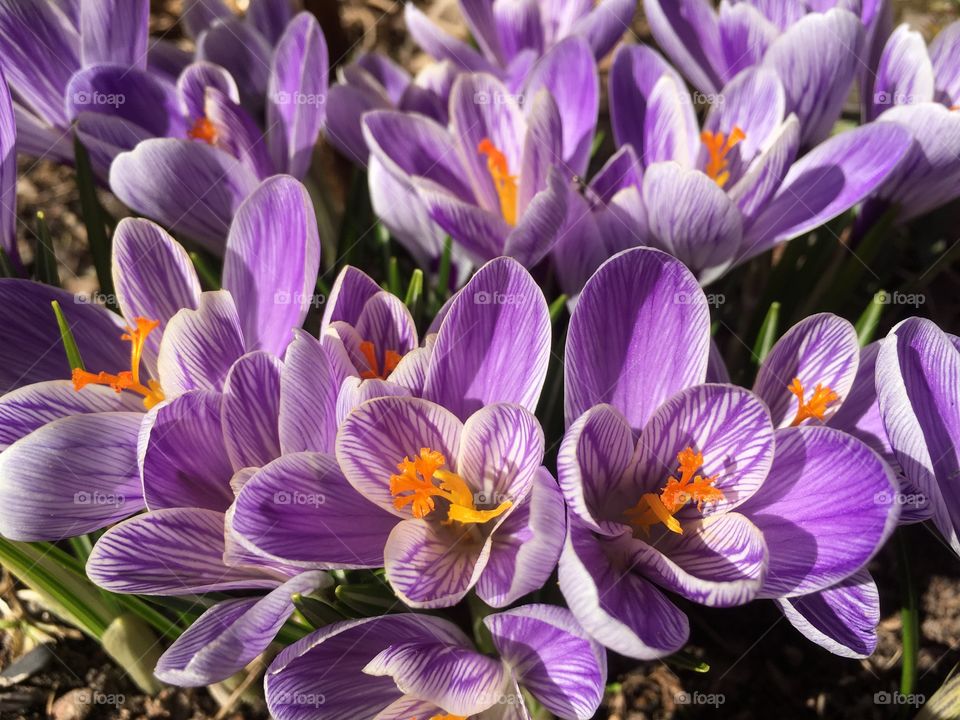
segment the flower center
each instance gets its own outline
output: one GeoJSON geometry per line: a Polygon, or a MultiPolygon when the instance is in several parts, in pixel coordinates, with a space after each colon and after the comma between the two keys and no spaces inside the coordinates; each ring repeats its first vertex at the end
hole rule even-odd
{"type": "Polygon", "coordinates": [[[634,507],[626,511],[625,515],[630,523],[644,532],[648,536],[652,525],[663,523],[672,533],[683,534],[679,521],[673,516],[689,502],[696,502],[698,511],[702,512],[704,503],[717,503],[725,497],[722,491],[713,486],[718,476],[705,477],[697,473],[703,465],[703,455],[688,447],[677,454],[679,465],[677,472],[680,478],[670,477],[659,494],[645,493],[634,507]]]}
{"type": "Polygon", "coordinates": [[[435,510],[435,498],[439,497],[448,501],[449,505],[446,523],[453,521],[464,523],[483,523],[497,517],[513,505],[509,500],[502,501],[495,509],[481,510],[476,508],[473,491],[459,475],[443,469],[447,462],[441,452],[421,447],[420,454],[412,459],[405,457],[398,465],[399,474],[392,475],[390,479],[390,490],[394,498],[393,504],[398,510],[410,505],[413,518],[423,519],[435,510]]]}
{"type": "Polygon", "coordinates": [[[499,198],[501,213],[505,221],[511,226],[516,225],[518,186],[517,177],[510,174],[506,157],[493,143],[489,138],[484,138],[478,145],[478,153],[486,157],[488,170],[493,181],[499,198]]]}
{"type": "Polygon", "coordinates": [[[805,420],[813,418],[823,422],[826,411],[831,404],[839,400],[839,395],[830,388],[818,383],[815,387],[812,395],[809,400],[805,401],[805,394],[803,386],[797,376],[788,387],[789,391],[796,396],[799,402],[799,406],[795,417],[790,426],[797,426],[805,420]]]}
{"type": "Polygon", "coordinates": [[[387,379],[399,363],[401,359],[401,355],[393,350],[386,350],[385,354],[383,371],[381,372],[379,366],[379,362],[376,353],[374,343],[369,341],[365,341],[359,344],[360,350],[364,357],[368,365],[368,369],[361,372],[361,379],[387,379]]]}
{"type": "Polygon", "coordinates": [[[728,136],[721,132],[712,132],[705,129],[701,134],[701,140],[708,152],[709,156],[705,169],[706,174],[718,184],[722,189],[730,178],[729,163],[728,155],[736,145],[746,138],[745,134],[739,126],[735,126],[728,136]]]}
{"type": "Polygon", "coordinates": [[[192,139],[201,141],[211,145],[215,145],[217,138],[217,132],[215,126],[206,116],[197,118],[187,134],[192,139]]]}
{"type": "Polygon", "coordinates": [[[159,326],[159,321],[138,317],[134,319],[135,328],[127,327],[120,339],[131,342],[131,369],[114,374],[102,372],[96,374],[77,368],[73,370],[72,379],[75,390],[79,391],[88,384],[109,386],[119,393],[124,390],[129,390],[143,396],[143,403],[148,410],[164,400],[165,396],[156,380],[148,380],[146,385],[141,383],[139,370],[143,348],[148,335],[159,326]]]}

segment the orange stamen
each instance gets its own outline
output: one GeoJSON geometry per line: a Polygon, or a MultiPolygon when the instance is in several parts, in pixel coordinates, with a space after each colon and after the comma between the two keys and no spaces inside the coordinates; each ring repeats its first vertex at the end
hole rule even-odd
{"type": "Polygon", "coordinates": [[[477,149],[479,154],[487,157],[488,170],[494,183],[498,195],[502,217],[511,226],[516,225],[517,217],[518,182],[516,176],[510,174],[506,157],[503,152],[498,149],[489,138],[484,138],[479,144],[477,149]]]}
{"type": "Polygon", "coordinates": [[[717,503],[725,497],[722,491],[713,486],[718,476],[704,477],[697,472],[703,466],[703,455],[689,447],[678,453],[678,470],[679,478],[670,477],[659,494],[645,493],[634,507],[627,510],[625,515],[630,523],[649,536],[649,529],[653,524],[662,523],[672,532],[682,535],[682,529],[675,515],[689,502],[696,502],[698,511],[702,512],[705,503],[717,503]]]}
{"type": "Polygon", "coordinates": [[[819,383],[815,386],[814,391],[809,401],[804,401],[804,387],[797,376],[788,387],[789,391],[797,397],[799,405],[796,415],[790,426],[796,426],[808,419],[812,418],[823,422],[828,407],[839,399],[839,395],[830,388],[819,383]]]}
{"type": "Polygon", "coordinates": [[[159,326],[159,321],[139,317],[134,320],[135,328],[127,328],[121,339],[131,343],[131,369],[113,374],[105,372],[94,373],[78,368],[73,369],[72,379],[75,390],[79,391],[87,385],[103,385],[111,387],[118,393],[128,390],[143,396],[144,405],[148,410],[163,401],[165,396],[156,380],[148,380],[146,386],[141,382],[139,371],[143,349],[148,335],[159,326]]]}
{"type": "Polygon", "coordinates": [[[207,117],[201,117],[196,119],[193,125],[188,132],[188,136],[192,139],[201,141],[211,145],[215,145],[217,138],[217,132],[213,123],[207,117]]]}
{"type": "Polygon", "coordinates": [[[730,178],[729,163],[728,155],[736,145],[746,138],[745,134],[739,126],[735,126],[728,136],[719,131],[715,133],[705,129],[701,134],[701,140],[708,152],[709,158],[705,168],[707,175],[723,188],[730,178]]]}
{"type": "Polygon", "coordinates": [[[488,510],[478,510],[474,502],[474,495],[467,483],[459,475],[443,469],[447,462],[442,453],[426,448],[421,448],[419,456],[413,458],[405,457],[397,466],[400,473],[390,476],[390,492],[394,496],[393,505],[398,511],[409,505],[414,518],[423,519],[436,509],[436,496],[449,502],[446,524],[455,521],[463,523],[483,523],[500,515],[513,505],[509,500],[502,501],[496,508],[488,510]]]}
{"type": "Polygon", "coordinates": [[[368,365],[368,369],[361,372],[361,379],[387,379],[391,373],[395,370],[401,359],[400,354],[392,350],[387,350],[385,353],[383,373],[380,373],[379,364],[376,354],[374,344],[369,341],[360,342],[360,351],[363,355],[368,365]]]}

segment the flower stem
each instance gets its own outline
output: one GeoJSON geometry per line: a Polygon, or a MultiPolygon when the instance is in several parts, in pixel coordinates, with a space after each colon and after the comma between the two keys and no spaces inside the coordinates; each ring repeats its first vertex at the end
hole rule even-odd
{"type": "Polygon", "coordinates": [[[916,683],[917,660],[919,647],[919,621],[917,591],[912,575],[909,558],[909,547],[904,530],[902,527],[897,533],[897,544],[902,600],[901,614],[902,634],[902,656],[900,692],[904,697],[913,694],[916,683]]]}

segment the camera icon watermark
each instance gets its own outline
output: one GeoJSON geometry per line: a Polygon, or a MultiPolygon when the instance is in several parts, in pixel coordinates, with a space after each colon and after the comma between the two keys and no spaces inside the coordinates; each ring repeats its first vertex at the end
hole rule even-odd
{"type": "Polygon", "coordinates": [[[76,696],[77,702],[82,705],[95,705],[110,706],[118,708],[125,704],[126,700],[125,695],[120,693],[105,693],[88,689],[83,689],[76,696]]]}
{"type": "Polygon", "coordinates": [[[117,493],[108,493],[101,491],[96,490],[92,491],[79,491],[74,494],[73,502],[77,505],[96,506],[104,506],[119,507],[127,501],[124,495],[117,493]]]}
{"type": "Polygon", "coordinates": [[[271,99],[275,105],[324,106],[327,101],[327,95],[318,93],[305,93],[298,91],[292,93],[285,91],[279,91],[271,94],[271,99]]]}
{"type": "Polygon", "coordinates": [[[874,503],[882,505],[894,504],[894,505],[918,508],[926,506],[927,502],[926,496],[922,493],[907,493],[884,491],[880,491],[874,495],[874,503]]]}
{"type": "Polygon", "coordinates": [[[520,305],[526,302],[526,297],[521,294],[481,291],[474,293],[474,303],[480,305],[520,305]]]}
{"type": "Polygon", "coordinates": [[[725,703],[725,695],[721,693],[704,693],[697,690],[692,692],[681,692],[675,695],[674,701],[678,705],[687,705],[710,706],[717,708],[725,703]]]}
{"type": "Polygon", "coordinates": [[[874,694],[873,700],[875,705],[885,705],[906,706],[918,708],[927,702],[924,694],[904,694],[898,691],[888,692],[882,691],[874,694]]]}
{"type": "Polygon", "coordinates": [[[273,498],[274,503],[280,505],[304,506],[315,507],[325,504],[325,495],[321,493],[305,493],[297,491],[286,491],[282,490],[274,493],[273,498]]]}
{"type": "Polygon", "coordinates": [[[121,93],[104,93],[97,91],[78,91],[73,94],[73,103],[79,106],[92,107],[111,107],[116,109],[120,106],[125,104],[126,100],[125,94],[121,93]]]}
{"type": "Polygon", "coordinates": [[[321,693],[289,692],[279,692],[274,695],[274,702],[278,705],[283,705],[309,707],[317,708],[325,704],[325,695],[321,693]]]}
{"type": "Polygon", "coordinates": [[[880,291],[875,294],[874,299],[875,302],[882,305],[897,305],[910,306],[916,308],[926,303],[926,299],[925,295],[921,293],[904,293],[896,290],[892,293],[885,291],[880,291]]]}
{"type": "Polygon", "coordinates": [[[680,292],[675,294],[673,300],[675,305],[688,305],[697,303],[701,297],[705,298],[709,307],[720,307],[726,303],[726,299],[725,295],[721,293],[702,294],[696,293],[680,292]]]}
{"type": "Polygon", "coordinates": [[[325,295],[317,293],[306,295],[302,293],[283,290],[279,290],[274,293],[273,301],[275,305],[305,305],[316,308],[323,306],[326,301],[325,295]]]}

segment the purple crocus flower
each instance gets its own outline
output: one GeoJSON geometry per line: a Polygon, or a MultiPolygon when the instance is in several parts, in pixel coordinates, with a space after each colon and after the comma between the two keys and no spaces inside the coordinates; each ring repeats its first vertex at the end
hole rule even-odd
{"type": "Polygon", "coordinates": [[[480,52],[442,30],[412,4],[405,5],[405,17],[408,30],[413,38],[425,51],[438,60],[448,61],[461,71],[490,73],[496,75],[514,89],[519,86],[530,67],[546,52],[567,37],[577,37],[585,40],[597,60],[602,59],[630,27],[637,4],[630,0],[604,0],[598,4],[581,0],[526,0],[514,3],[496,2],[489,0],[459,0],[460,10],[479,48],[480,52]]]}
{"type": "Polygon", "coordinates": [[[338,717],[359,720],[474,718],[481,720],[530,720],[521,688],[557,718],[585,720],[594,716],[602,698],[607,669],[604,649],[587,636],[567,609],[549,605],[533,604],[489,615],[483,620],[497,654],[494,658],[479,652],[459,628],[443,618],[414,614],[400,614],[333,624],[314,633],[282,651],[268,669],[265,683],[268,708],[277,720],[333,720],[338,717]]]}
{"type": "Polygon", "coordinates": [[[865,114],[867,119],[893,123],[906,128],[914,138],[913,147],[899,167],[871,198],[870,216],[875,217],[891,204],[897,205],[897,221],[906,222],[960,197],[960,115],[957,111],[960,106],[960,20],[943,29],[928,48],[921,35],[902,24],[890,37],[877,64],[873,95],[867,99],[865,114]]]}
{"type": "Polygon", "coordinates": [[[773,70],[781,78],[785,90],[786,112],[796,114],[800,124],[800,145],[808,148],[824,140],[838,118],[863,62],[869,60],[874,37],[883,32],[885,12],[883,0],[858,1],[840,0],[785,2],[762,0],[722,0],[716,10],[708,0],[643,0],[652,35],[665,53],[699,91],[711,97],[722,97],[721,90],[746,68],[760,66],[773,70]]]}
{"type": "Polygon", "coordinates": [[[566,349],[566,415],[569,426],[558,459],[558,478],[568,506],[568,535],[559,565],[559,582],[572,612],[590,633],[607,646],[629,656],[652,659],[679,649],[688,637],[687,619],[656,586],[703,604],[726,607],[758,598],[794,598],[830,588],[856,574],[883,543],[897,519],[892,472],[870,448],[846,433],[828,427],[776,427],[764,402],[749,391],[725,384],[704,384],[710,356],[710,321],[706,299],[693,276],[679,262],[654,249],[625,250],[603,265],[585,287],[571,319],[566,349]]]}
{"type": "Polygon", "coordinates": [[[289,349],[281,379],[279,434],[284,455],[247,479],[232,511],[232,526],[243,543],[272,558],[309,569],[386,567],[386,577],[401,600],[417,608],[455,605],[472,587],[487,603],[501,607],[542,586],[555,565],[563,535],[563,504],[555,480],[542,468],[543,434],[532,413],[544,380],[549,350],[550,327],[544,295],[518,263],[502,257],[483,267],[449,305],[436,331],[420,349],[400,307],[357,271],[341,276],[320,342],[301,334],[289,349]],[[282,493],[325,497],[322,503],[292,505],[275,500],[282,493]],[[331,377],[345,377],[339,386],[331,377]]]}
{"type": "MultiPolygon", "coordinates": [[[[587,44],[580,38],[570,38],[558,44],[533,67],[519,96],[495,77],[481,72],[458,75],[450,94],[449,129],[421,114],[380,111],[366,114],[363,128],[372,157],[382,163],[385,172],[371,175],[371,195],[376,206],[400,207],[384,219],[390,228],[395,215],[403,212],[412,187],[431,222],[452,237],[475,262],[507,254],[530,268],[543,259],[566,228],[571,176],[585,173],[595,128],[599,98],[596,64],[587,44]]],[[[407,233],[424,223],[419,215],[398,223],[407,233]]]]}
{"type": "Polygon", "coordinates": [[[685,262],[705,284],[735,265],[818,226],[858,203],[888,177],[913,143],[908,132],[893,123],[874,124],[841,133],[800,156],[801,135],[796,115],[788,114],[789,98],[775,72],[763,66],[742,71],[726,86],[711,107],[701,132],[691,101],[675,71],[655,51],[643,46],[624,46],[617,52],[610,78],[610,98],[613,129],[618,147],[631,148],[636,160],[625,150],[611,159],[603,174],[601,199],[617,197],[619,202],[606,201],[617,211],[605,226],[620,227],[621,247],[635,237],[634,245],[644,243],[669,252],[685,262]],[[620,195],[632,180],[641,192],[620,195]]]}
{"type": "Polygon", "coordinates": [[[203,292],[186,251],[163,230],[147,220],[121,220],[114,238],[114,282],[122,318],[100,306],[83,303],[64,291],[24,280],[0,280],[4,331],[7,335],[0,407],[3,429],[0,459],[0,533],[16,540],[58,539],[94,531],[144,508],[187,494],[194,498],[190,506],[226,508],[232,498],[219,472],[251,465],[251,456],[265,457],[270,437],[261,424],[272,380],[280,373],[275,356],[282,354],[307,311],[319,265],[320,246],[312,205],[304,188],[289,176],[268,179],[239,209],[229,237],[221,291],[203,292]],[[87,370],[74,370],[72,384],[50,303],[58,300],[77,340],[87,370]]]}
{"type": "Polygon", "coordinates": [[[960,541],[957,497],[960,474],[960,453],[958,449],[957,382],[960,370],[960,341],[954,336],[943,332],[930,319],[910,318],[897,325],[881,343],[877,364],[876,386],[883,423],[908,485],[904,492],[914,493],[927,503],[928,515],[955,553],[960,554],[960,541]]]}
{"type": "MultiPolygon", "coordinates": [[[[187,125],[179,137],[145,139],[119,154],[110,167],[109,183],[112,191],[131,208],[154,219],[174,231],[182,231],[220,255],[224,238],[236,211],[260,181],[280,172],[301,179],[306,175],[325,116],[328,67],[328,53],[324,36],[314,16],[304,12],[291,19],[279,39],[270,63],[266,102],[266,130],[262,129],[249,109],[242,104],[244,83],[225,68],[205,60],[190,65],[181,73],[171,100],[172,112],[187,125]]],[[[102,135],[98,139],[107,145],[106,159],[125,147],[115,148],[102,135]]]]}

